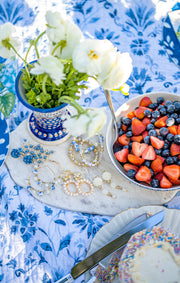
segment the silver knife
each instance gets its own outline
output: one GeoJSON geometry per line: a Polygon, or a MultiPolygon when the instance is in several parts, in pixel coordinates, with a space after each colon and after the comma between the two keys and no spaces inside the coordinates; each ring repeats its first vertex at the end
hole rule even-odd
{"type": "Polygon", "coordinates": [[[102,259],[111,254],[121,247],[125,246],[129,240],[132,235],[142,230],[151,228],[155,225],[157,225],[163,221],[165,214],[164,210],[162,210],[138,224],[125,233],[114,240],[110,242],[79,263],[77,264],[72,268],[70,273],[59,280],[55,282],[58,283],[68,283],[72,282],[81,275],[99,263],[102,259]]]}
{"type": "MultiPolygon", "coordinates": [[[[107,242],[109,242],[115,239],[121,235],[127,232],[134,227],[145,220],[146,218],[147,220],[148,214],[146,213],[142,213],[144,214],[140,215],[131,221],[121,229],[120,230],[120,231],[111,237],[110,241],[107,242]]],[[[88,281],[88,283],[92,282],[96,279],[95,275],[98,268],[100,266],[105,269],[107,268],[109,261],[109,256],[107,256],[98,263],[95,267],[90,270],[90,274],[94,277],[88,281]]],[[[120,255],[123,252],[124,248],[125,247],[121,247],[120,246],[119,251],[121,250],[121,251],[120,255]]]]}

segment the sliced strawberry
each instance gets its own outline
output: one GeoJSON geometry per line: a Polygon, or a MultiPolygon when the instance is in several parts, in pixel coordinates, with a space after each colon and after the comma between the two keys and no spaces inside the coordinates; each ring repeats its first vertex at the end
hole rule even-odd
{"type": "Polygon", "coordinates": [[[142,106],[138,107],[140,108],[135,109],[134,113],[137,118],[141,120],[145,117],[144,112],[147,108],[142,106]]]}
{"type": "Polygon", "coordinates": [[[146,127],[147,126],[143,124],[142,121],[141,121],[138,119],[134,118],[132,121],[132,129],[133,135],[139,136],[137,135],[140,135],[144,130],[145,132],[146,127]]]}
{"type": "Polygon", "coordinates": [[[173,185],[180,185],[180,179],[176,180],[172,180],[170,177],[169,180],[173,185]]]}
{"type": "Polygon", "coordinates": [[[118,139],[119,143],[122,145],[128,145],[130,142],[130,138],[127,137],[126,134],[121,135],[118,139]]]}
{"type": "Polygon", "coordinates": [[[132,111],[128,113],[127,116],[128,118],[133,119],[131,118],[135,117],[134,111],[132,111]]]}
{"type": "Polygon", "coordinates": [[[156,158],[156,159],[152,161],[151,166],[151,167],[155,174],[156,174],[160,172],[162,172],[163,168],[162,163],[160,159],[161,158],[156,158]]]}
{"type": "Polygon", "coordinates": [[[178,131],[178,126],[176,125],[172,125],[174,126],[170,126],[168,127],[169,133],[170,133],[174,135],[177,135],[178,131]]]}
{"type": "Polygon", "coordinates": [[[179,155],[180,153],[180,145],[178,145],[174,143],[172,143],[170,147],[170,152],[171,156],[179,155]]]}
{"type": "Polygon", "coordinates": [[[142,164],[144,161],[144,159],[136,156],[132,154],[128,154],[128,161],[133,164],[136,165],[142,165],[142,164]]]}
{"type": "Polygon", "coordinates": [[[162,172],[159,173],[154,176],[154,178],[159,180],[160,182],[161,180],[164,175],[162,172]]]}
{"type": "Polygon", "coordinates": [[[167,177],[173,180],[178,180],[180,176],[180,174],[179,165],[173,164],[171,165],[167,165],[169,166],[164,167],[163,172],[167,177]]]}
{"type": "Polygon", "coordinates": [[[154,136],[150,136],[150,140],[153,147],[157,149],[161,149],[164,145],[164,140],[160,140],[160,139],[154,136]]]}
{"type": "Polygon", "coordinates": [[[156,158],[159,158],[161,160],[162,164],[164,163],[165,159],[165,158],[159,155],[156,155],[156,158]]]}
{"type": "Polygon", "coordinates": [[[135,176],[136,180],[145,182],[149,180],[150,180],[151,176],[151,172],[147,166],[141,166],[139,170],[137,172],[135,176]]]}
{"type": "Polygon", "coordinates": [[[154,124],[156,126],[154,127],[161,128],[166,126],[166,121],[168,118],[168,116],[164,116],[159,118],[158,118],[154,124]]]}
{"type": "Polygon", "coordinates": [[[142,123],[146,125],[146,126],[151,123],[151,119],[147,117],[145,117],[142,121],[142,123]]]}
{"type": "Polygon", "coordinates": [[[148,145],[144,143],[140,143],[135,141],[135,142],[132,143],[132,153],[137,156],[140,157],[145,149],[149,146],[148,145]]]}
{"type": "Polygon", "coordinates": [[[160,181],[160,187],[163,188],[171,188],[172,187],[172,183],[163,175],[163,176],[160,181]]]}
{"type": "Polygon", "coordinates": [[[156,154],[154,149],[150,144],[144,151],[142,154],[142,158],[146,160],[154,160],[156,158],[156,154]]]}
{"type": "Polygon", "coordinates": [[[152,102],[150,98],[148,97],[143,97],[140,102],[139,105],[139,106],[143,106],[146,107],[150,104],[152,104],[152,102]]]}
{"type": "Polygon", "coordinates": [[[125,133],[127,130],[128,126],[123,124],[122,125],[122,129],[125,133]]]}
{"type": "Polygon", "coordinates": [[[143,136],[141,135],[137,136],[133,136],[129,139],[131,139],[131,141],[135,141],[141,143],[143,139],[143,136]]]}
{"type": "Polygon", "coordinates": [[[116,158],[119,162],[126,163],[127,162],[127,158],[129,153],[129,150],[126,148],[123,149],[119,151],[114,154],[116,158]]]}
{"type": "Polygon", "coordinates": [[[137,171],[138,170],[138,166],[128,163],[125,163],[123,167],[124,167],[124,169],[126,172],[131,169],[137,171]]]}
{"type": "Polygon", "coordinates": [[[177,134],[180,135],[180,125],[179,123],[177,130],[177,134]]]}
{"type": "Polygon", "coordinates": [[[143,139],[150,134],[148,132],[146,129],[142,134],[143,139]]]}

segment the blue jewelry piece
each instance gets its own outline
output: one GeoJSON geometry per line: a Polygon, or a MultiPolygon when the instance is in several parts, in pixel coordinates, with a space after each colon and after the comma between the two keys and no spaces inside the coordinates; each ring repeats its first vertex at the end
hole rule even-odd
{"type": "MultiPolygon", "coordinates": [[[[17,149],[12,149],[11,154],[12,157],[15,158],[19,158],[21,155],[23,158],[23,162],[25,162],[27,164],[31,164],[36,161],[38,164],[42,163],[42,160],[46,160],[48,156],[54,152],[53,150],[49,151],[44,150],[44,148],[39,145],[41,144],[36,145],[30,144],[25,144],[23,146],[17,149]]],[[[26,143],[27,141],[25,138],[24,141],[26,143]]]]}

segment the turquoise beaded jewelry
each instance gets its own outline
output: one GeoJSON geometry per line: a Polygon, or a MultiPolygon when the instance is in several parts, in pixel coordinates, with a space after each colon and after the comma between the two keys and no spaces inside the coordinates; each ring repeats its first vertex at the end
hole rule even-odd
{"type": "Polygon", "coordinates": [[[30,164],[35,163],[39,164],[43,162],[48,159],[48,157],[53,153],[52,149],[51,151],[45,150],[44,149],[40,144],[36,145],[30,144],[25,143],[28,141],[25,138],[24,141],[25,144],[17,149],[12,149],[11,154],[12,157],[15,158],[23,157],[23,162],[27,164],[30,164]]]}

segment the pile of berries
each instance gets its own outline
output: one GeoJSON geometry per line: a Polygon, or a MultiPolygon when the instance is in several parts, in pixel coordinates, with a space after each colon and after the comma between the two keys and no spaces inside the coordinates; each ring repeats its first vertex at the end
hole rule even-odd
{"type": "Polygon", "coordinates": [[[121,117],[118,127],[119,127],[119,136],[113,148],[115,157],[122,165],[128,177],[137,181],[138,182],[144,182],[155,188],[170,188],[174,185],[180,185],[180,101],[174,101],[166,100],[162,97],[158,97],[155,103],[152,102],[150,98],[147,96],[141,99],[138,107],[136,107],[134,111],[128,113],[126,117],[121,117]]]}

